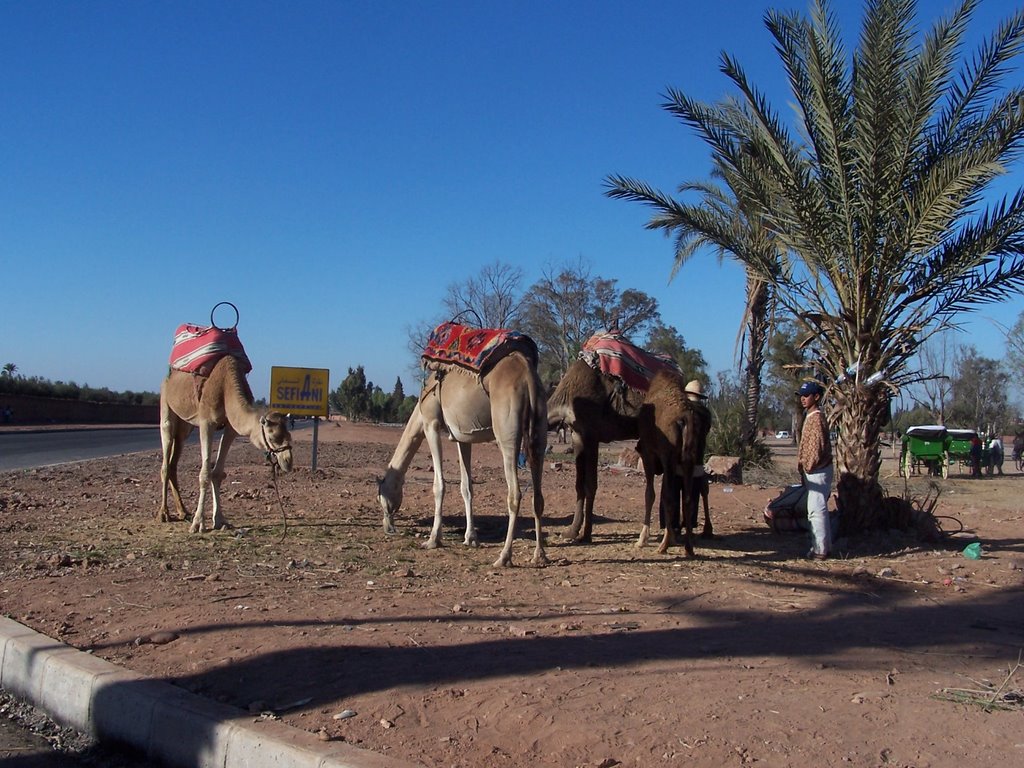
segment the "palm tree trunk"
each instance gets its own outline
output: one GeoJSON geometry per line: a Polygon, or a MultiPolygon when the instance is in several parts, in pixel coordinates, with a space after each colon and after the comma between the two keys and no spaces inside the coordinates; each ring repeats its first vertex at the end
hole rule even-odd
{"type": "Polygon", "coordinates": [[[836,456],[839,479],[837,485],[839,507],[841,511],[841,535],[848,535],[888,525],[882,490],[879,480],[881,464],[880,437],[882,428],[889,419],[889,402],[888,391],[881,387],[865,388],[859,386],[840,402],[836,456]]]}
{"type": "Polygon", "coordinates": [[[766,348],[768,337],[768,307],[770,294],[768,284],[753,277],[748,273],[747,283],[748,303],[747,330],[748,339],[747,362],[745,370],[745,384],[746,398],[743,424],[741,434],[741,455],[749,454],[756,440],[758,423],[758,414],[761,396],[762,372],[765,361],[766,348]]]}

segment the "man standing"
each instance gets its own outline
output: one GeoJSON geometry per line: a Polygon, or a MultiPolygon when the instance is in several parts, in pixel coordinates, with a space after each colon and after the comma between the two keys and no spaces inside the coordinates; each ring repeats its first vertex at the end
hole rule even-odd
{"type": "MultiPolygon", "coordinates": [[[[687,511],[691,527],[697,527],[699,503],[703,499],[705,518],[709,520],[709,489],[708,478],[704,466],[704,458],[702,455],[694,466],[692,490],[687,511]]],[[[704,394],[700,380],[691,380],[685,387],[686,398],[693,408],[699,410],[703,417],[702,423],[710,427],[711,419],[706,403],[708,396],[704,394]]]]}
{"type": "Polygon", "coordinates": [[[798,393],[802,407],[806,413],[801,435],[798,457],[798,468],[807,489],[807,508],[812,538],[812,546],[806,557],[817,560],[825,560],[832,552],[832,537],[828,506],[828,501],[833,480],[832,450],[828,425],[820,408],[820,401],[824,391],[820,384],[809,380],[800,385],[798,393]]]}

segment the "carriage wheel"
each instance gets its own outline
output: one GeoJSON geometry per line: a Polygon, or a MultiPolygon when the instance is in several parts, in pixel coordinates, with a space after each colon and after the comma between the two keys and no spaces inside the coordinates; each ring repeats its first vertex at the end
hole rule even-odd
{"type": "Polygon", "coordinates": [[[948,478],[949,470],[949,456],[948,452],[944,452],[942,461],[941,474],[944,480],[948,478]]]}

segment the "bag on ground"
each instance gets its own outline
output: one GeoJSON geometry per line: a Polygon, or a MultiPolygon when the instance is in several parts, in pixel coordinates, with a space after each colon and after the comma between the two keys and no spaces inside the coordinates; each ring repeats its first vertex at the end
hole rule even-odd
{"type": "Polygon", "coordinates": [[[779,496],[769,502],[764,509],[764,520],[775,533],[809,530],[809,522],[807,518],[807,492],[804,484],[794,484],[786,487],[779,496]]]}

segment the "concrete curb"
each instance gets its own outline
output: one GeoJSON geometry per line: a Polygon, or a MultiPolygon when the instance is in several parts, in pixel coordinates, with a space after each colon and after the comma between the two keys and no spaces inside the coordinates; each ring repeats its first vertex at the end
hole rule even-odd
{"type": "Polygon", "coordinates": [[[0,687],[46,712],[53,720],[99,739],[127,744],[163,764],[185,768],[413,768],[410,764],[338,742],[322,742],[310,733],[273,721],[253,721],[253,717],[235,708],[208,700],[167,683],[153,680],[63,644],[0,615],[0,687]]]}

